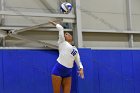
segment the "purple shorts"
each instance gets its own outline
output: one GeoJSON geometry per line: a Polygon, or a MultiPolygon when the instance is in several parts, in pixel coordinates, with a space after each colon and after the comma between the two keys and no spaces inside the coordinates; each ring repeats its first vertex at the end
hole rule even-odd
{"type": "Polygon", "coordinates": [[[52,76],[53,75],[59,76],[63,78],[71,77],[72,75],[72,68],[68,68],[64,66],[57,62],[53,68],[52,72],[52,76]]]}

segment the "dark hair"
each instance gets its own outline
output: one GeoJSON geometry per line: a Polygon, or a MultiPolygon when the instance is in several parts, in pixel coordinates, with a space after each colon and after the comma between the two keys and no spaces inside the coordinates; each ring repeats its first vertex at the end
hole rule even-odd
{"type": "Polygon", "coordinates": [[[71,34],[73,37],[73,32],[64,32],[64,34],[67,33],[71,34]]]}

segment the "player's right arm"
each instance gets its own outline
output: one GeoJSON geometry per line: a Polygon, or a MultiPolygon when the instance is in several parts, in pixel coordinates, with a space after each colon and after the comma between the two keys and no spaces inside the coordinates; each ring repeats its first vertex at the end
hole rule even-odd
{"type": "Polygon", "coordinates": [[[57,24],[56,27],[59,31],[59,38],[58,43],[61,43],[65,41],[64,32],[64,28],[59,24],[57,24]]]}
{"type": "Polygon", "coordinates": [[[59,38],[58,42],[59,44],[65,41],[64,33],[64,29],[61,25],[56,23],[52,21],[49,22],[51,23],[56,26],[56,27],[59,31],[59,38]]]}

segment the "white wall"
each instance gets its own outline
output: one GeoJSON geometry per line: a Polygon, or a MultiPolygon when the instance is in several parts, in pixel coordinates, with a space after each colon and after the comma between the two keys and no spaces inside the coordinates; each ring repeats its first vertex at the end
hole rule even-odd
{"type": "MultiPolygon", "coordinates": [[[[5,0],[6,3],[5,4],[7,10],[8,10],[12,7],[14,9],[21,11],[25,11],[28,12],[26,11],[31,12],[49,12],[47,8],[46,10],[46,6],[45,8],[44,4],[41,3],[41,0],[5,0]]],[[[52,7],[54,9],[57,11],[58,11],[58,1],[54,0],[46,0],[52,7]]]]}
{"type": "MultiPolygon", "coordinates": [[[[124,31],[127,29],[126,10],[126,0],[81,0],[81,7],[78,9],[81,9],[82,13],[82,29],[102,30],[107,30],[105,31],[112,30],[117,30],[124,31]]],[[[128,34],[119,34],[99,33],[93,33],[83,32],[83,39],[84,47],[103,48],[101,47],[108,48],[116,47],[123,48],[128,48],[128,34]]],[[[5,0],[6,2],[5,6],[6,8],[5,10],[21,13],[22,12],[26,12],[45,13],[50,13],[50,11],[39,1],[41,0],[5,0]]],[[[5,22],[5,26],[24,26],[37,24],[46,22],[48,18],[46,17],[42,18],[32,17],[28,17],[10,16],[6,16],[5,22]]],[[[20,34],[27,36],[28,37],[36,38],[39,40],[43,40],[56,44],[57,42],[58,33],[57,31],[53,32],[32,31],[28,31],[20,34]]],[[[133,30],[135,30],[140,31],[140,0],[132,0],[132,9],[133,17],[132,15],[133,26],[133,30]]],[[[34,43],[28,42],[23,41],[11,38],[7,38],[6,42],[7,46],[32,46],[41,47],[41,46],[34,43]]],[[[59,1],[57,0],[45,0],[48,1],[51,7],[58,13],[59,13],[59,4],[58,6],[59,1]]],[[[140,35],[134,35],[134,47],[140,47],[140,35]]]]}
{"type": "MultiPolygon", "coordinates": [[[[30,17],[24,16],[25,15],[21,13],[23,12],[27,12],[42,13],[50,13],[49,9],[47,9],[41,1],[43,1],[41,0],[5,0],[5,10],[7,11],[11,11],[17,14],[19,14],[24,15],[22,16],[6,16],[5,19],[6,19],[5,21],[5,25],[20,26],[25,26],[32,25],[36,24],[45,23],[49,20],[46,20],[49,18],[45,17],[41,17],[43,18],[37,17],[30,17]]],[[[45,1],[48,2],[51,7],[52,7],[51,10],[55,11],[57,13],[59,12],[58,9],[59,4],[58,6],[59,1],[53,0],[43,0],[45,2],[45,1]]]]}
{"type": "Polygon", "coordinates": [[[126,12],[125,4],[125,0],[87,0],[89,1],[85,0],[81,0],[81,9],[83,9],[82,12],[82,24],[83,28],[88,29],[96,29],[94,30],[101,29],[107,29],[105,30],[112,29],[107,24],[103,24],[105,23],[99,20],[101,20],[105,21],[105,22],[110,24],[115,27],[121,29],[126,29],[126,19],[125,10],[126,12]],[[88,12],[92,13],[90,14],[86,13],[88,12]],[[95,17],[92,16],[97,16],[97,18],[95,17]]]}
{"type": "MultiPolygon", "coordinates": [[[[126,0],[91,0],[85,1],[87,0],[81,0],[81,8],[83,8],[82,13],[82,28],[84,29],[101,30],[113,30],[118,31],[118,30],[122,31],[127,29],[127,25],[126,10],[126,0]],[[108,27],[111,25],[113,27],[108,27]]],[[[97,48],[104,47],[104,48],[109,47],[129,47],[128,40],[129,37],[128,34],[114,34],[96,33],[84,33],[83,36],[84,42],[84,46],[89,47],[99,47],[97,48]]],[[[132,6],[132,23],[133,29],[131,30],[135,30],[140,31],[140,0],[131,0],[132,6]]],[[[140,47],[140,35],[134,35],[134,47],[140,47]]]]}
{"type": "Polygon", "coordinates": [[[128,36],[125,34],[113,34],[101,33],[103,34],[99,33],[84,33],[83,36],[84,34],[83,38],[84,42],[84,47],[88,47],[101,48],[110,47],[117,48],[120,47],[118,48],[122,47],[123,48],[128,47],[128,36]]]}
{"type": "MultiPolygon", "coordinates": [[[[18,35],[20,35],[24,36],[28,38],[28,37],[34,39],[41,40],[39,41],[49,42],[49,43],[57,45],[58,36],[58,32],[56,31],[51,32],[43,31],[39,32],[41,31],[26,31],[28,32],[23,32],[18,35]]],[[[27,41],[20,40],[13,38],[9,37],[5,38],[7,39],[6,42],[6,46],[10,47],[8,46],[17,47],[33,47],[31,46],[36,47],[43,47],[43,45],[40,45],[40,44],[27,41]]]]}
{"type": "Polygon", "coordinates": [[[133,17],[132,15],[133,26],[133,30],[135,30],[140,31],[140,0],[132,0],[132,11],[133,17]]]}
{"type": "Polygon", "coordinates": [[[140,35],[134,35],[134,47],[139,48],[140,48],[140,35]]]}

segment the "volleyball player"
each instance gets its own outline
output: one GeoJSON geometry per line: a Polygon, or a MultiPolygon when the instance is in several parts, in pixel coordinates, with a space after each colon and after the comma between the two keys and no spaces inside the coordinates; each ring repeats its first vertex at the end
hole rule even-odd
{"type": "Polygon", "coordinates": [[[52,81],[53,89],[54,93],[60,93],[61,85],[62,87],[63,93],[70,93],[71,87],[72,74],[72,70],[74,62],[75,61],[78,67],[78,72],[79,76],[83,79],[84,77],[83,66],[80,60],[80,58],[77,48],[74,46],[72,46],[72,41],[73,39],[71,34],[67,32],[67,33],[64,34],[64,29],[61,25],[56,23],[52,21],[50,21],[52,24],[56,26],[56,27],[59,31],[59,38],[58,42],[59,46],[59,56],[57,60],[58,61],[54,67],[52,71],[52,81]]]}

